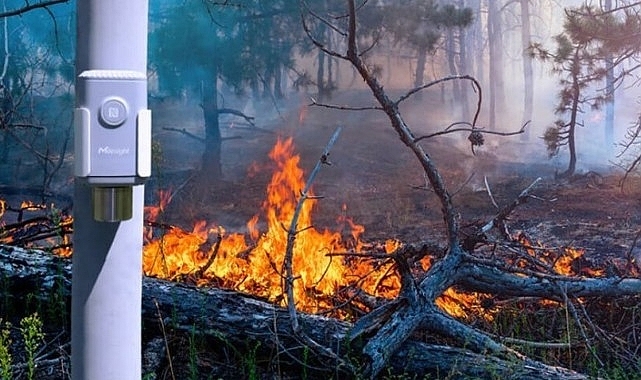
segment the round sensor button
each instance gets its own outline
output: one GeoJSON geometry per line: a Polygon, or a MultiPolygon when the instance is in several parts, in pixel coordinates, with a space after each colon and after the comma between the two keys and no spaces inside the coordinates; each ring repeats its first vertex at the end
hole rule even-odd
{"type": "Polygon", "coordinates": [[[127,109],[126,105],[123,100],[111,98],[104,101],[100,109],[100,117],[102,122],[108,127],[117,127],[123,124],[127,117],[127,109]]]}

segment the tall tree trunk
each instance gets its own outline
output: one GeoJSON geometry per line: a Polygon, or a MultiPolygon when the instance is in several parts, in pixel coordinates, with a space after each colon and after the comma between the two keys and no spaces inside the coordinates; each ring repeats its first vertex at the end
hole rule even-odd
{"type": "MultiPolygon", "coordinates": [[[[417,53],[417,62],[416,66],[415,73],[414,87],[418,87],[424,84],[424,73],[426,64],[427,54],[427,46],[419,46],[417,53]]],[[[418,92],[416,95],[416,99],[419,100],[422,98],[422,92],[418,92]]]]}
{"type": "MultiPolygon", "coordinates": [[[[522,125],[524,125],[532,119],[533,113],[533,93],[534,89],[533,76],[533,65],[532,58],[529,52],[531,34],[529,0],[520,0],[521,16],[522,27],[521,29],[522,52],[524,83],[524,104],[522,121],[522,125]]],[[[525,141],[529,140],[530,134],[530,130],[528,127],[522,135],[521,133],[521,139],[525,141]]]]}
{"type": "MultiPolygon", "coordinates": [[[[446,36],[447,50],[447,55],[448,67],[451,75],[455,75],[459,74],[456,62],[456,42],[455,37],[454,28],[450,27],[451,28],[447,28],[446,36]]],[[[459,81],[453,81],[453,101],[455,105],[461,101],[461,90],[459,81]]]]}
{"type": "Polygon", "coordinates": [[[318,96],[319,100],[324,100],[326,93],[324,73],[325,71],[325,53],[319,50],[317,58],[317,71],[316,80],[317,84],[318,96]]]}
{"type": "Polygon", "coordinates": [[[501,113],[503,109],[504,90],[503,77],[502,36],[501,26],[500,7],[500,0],[488,0],[488,24],[489,64],[489,85],[490,91],[489,98],[489,126],[492,130],[496,129],[496,117],[497,113],[501,113]]]}
{"type": "Polygon", "coordinates": [[[205,148],[202,157],[202,165],[201,169],[206,179],[211,180],[216,180],[222,178],[221,154],[222,140],[219,122],[219,116],[217,100],[218,96],[217,87],[217,72],[215,72],[211,80],[203,82],[203,95],[202,104],[205,127],[205,148]]]}
{"type": "MultiPolygon", "coordinates": [[[[614,76],[613,59],[612,55],[608,55],[605,60],[605,65],[607,70],[606,75],[606,85],[605,90],[609,100],[606,102],[605,113],[605,140],[607,153],[611,154],[613,149],[614,143],[614,100],[614,76]]],[[[606,12],[612,10],[612,0],[604,0],[604,9],[606,12]]]]}
{"type": "Polygon", "coordinates": [[[285,97],[284,96],[282,88],[282,76],[283,68],[281,64],[278,64],[276,68],[275,67],[274,78],[274,90],[273,88],[274,95],[276,99],[282,99],[285,97]]]}
{"type": "MultiPolygon", "coordinates": [[[[459,73],[466,75],[471,75],[469,56],[467,52],[467,46],[469,38],[465,28],[459,26],[458,30],[459,36],[458,35],[459,43],[459,73]]],[[[467,120],[471,118],[469,107],[469,102],[468,91],[464,87],[461,92],[462,112],[462,119],[467,120]]],[[[461,0],[458,5],[462,8],[465,6],[465,2],[461,0]]],[[[460,81],[455,81],[458,83],[460,81]]]]}
{"type": "Polygon", "coordinates": [[[274,71],[273,66],[269,65],[267,66],[264,72],[264,76],[262,80],[263,87],[262,92],[262,99],[268,99],[273,98],[274,94],[272,90],[272,84],[274,80],[274,71]]]}
{"type": "Polygon", "coordinates": [[[480,16],[482,14],[481,7],[482,0],[472,0],[468,6],[472,8],[476,17],[469,29],[471,35],[469,39],[470,46],[469,51],[474,53],[474,57],[470,56],[471,60],[473,60],[475,64],[475,77],[479,82],[484,83],[485,74],[484,55],[484,36],[482,24],[480,16]]]}
{"type": "Polygon", "coordinates": [[[573,175],[576,169],[577,156],[576,149],[576,129],[578,121],[578,117],[580,98],[580,73],[581,67],[578,49],[577,49],[573,58],[572,65],[572,101],[569,125],[568,128],[568,134],[569,162],[567,170],[561,175],[564,177],[569,177],[573,175]]]}

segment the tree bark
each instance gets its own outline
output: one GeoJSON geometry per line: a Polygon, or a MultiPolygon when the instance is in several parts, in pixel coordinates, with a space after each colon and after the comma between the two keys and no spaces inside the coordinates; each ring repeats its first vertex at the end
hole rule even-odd
{"type": "Polygon", "coordinates": [[[217,98],[218,98],[217,79],[217,71],[212,75],[211,80],[203,82],[203,94],[202,105],[205,128],[205,146],[202,158],[202,165],[201,169],[205,178],[210,181],[222,178],[221,149],[222,151],[222,139],[219,122],[219,112],[217,98]]]}
{"type": "MultiPolygon", "coordinates": [[[[605,107],[605,143],[607,151],[607,154],[611,154],[614,149],[614,121],[615,117],[614,110],[615,100],[614,96],[615,92],[614,81],[614,61],[613,57],[610,53],[605,59],[606,77],[606,83],[605,92],[608,97],[605,107]]],[[[604,0],[604,10],[607,12],[612,10],[612,0],[604,0]]]]}
{"type": "MultiPolygon", "coordinates": [[[[522,50],[524,85],[524,105],[522,121],[521,125],[525,125],[532,119],[533,111],[533,94],[534,90],[533,75],[533,61],[529,50],[531,34],[530,19],[529,0],[520,0],[521,16],[521,38],[522,50]]],[[[530,129],[528,127],[522,135],[521,133],[521,140],[525,141],[529,140],[530,129]]]]}
{"type": "MultiPolygon", "coordinates": [[[[164,339],[159,323],[159,317],[172,333],[188,337],[194,334],[217,342],[221,345],[237,348],[252,347],[257,348],[256,354],[272,358],[277,351],[280,360],[294,366],[317,364],[315,359],[306,358],[306,351],[291,329],[288,311],[247,295],[232,291],[213,288],[202,288],[150,278],[143,278],[143,336],[146,343],[155,339],[164,339]]],[[[390,357],[389,374],[402,374],[420,378],[447,373],[455,373],[465,378],[488,378],[497,376],[508,379],[537,379],[544,378],[567,379],[584,379],[588,377],[565,369],[534,362],[508,360],[475,353],[466,349],[406,340],[390,357]]],[[[71,261],[44,252],[0,245],[0,266],[3,280],[15,310],[28,299],[39,298],[44,308],[50,307],[49,303],[56,300],[51,294],[62,294],[66,302],[70,303],[71,283],[71,261]]],[[[316,315],[300,314],[299,318],[301,325],[308,336],[327,347],[336,347],[345,359],[358,352],[359,346],[354,342],[350,345],[346,338],[358,327],[349,323],[316,315]]],[[[317,359],[324,367],[318,371],[336,374],[338,364],[327,360],[317,359]]],[[[453,322],[437,317],[434,322],[444,325],[453,322]]],[[[627,291],[639,291],[639,285],[628,286],[627,291]]],[[[469,273],[473,279],[477,274],[470,269],[469,273]]],[[[497,272],[498,280],[503,276],[497,272]]],[[[6,301],[0,306],[7,307],[6,301]]]]}
{"type": "Polygon", "coordinates": [[[424,75],[425,67],[427,60],[427,48],[424,46],[420,46],[417,50],[417,62],[415,70],[415,74],[414,87],[418,87],[424,84],[424,75]]]}
{"type": "Polygon", "coordinates": [[[488,19],[487,23],[488,35],[489,59],[489,124],[490,130],[496,130],[497,126],[496,115],[501,114],[503,109],[504,95],[503,70],[503,61],[502,48],[503,42],[500,10],[502,1],[497,0],[488,0],[488,19]]]}

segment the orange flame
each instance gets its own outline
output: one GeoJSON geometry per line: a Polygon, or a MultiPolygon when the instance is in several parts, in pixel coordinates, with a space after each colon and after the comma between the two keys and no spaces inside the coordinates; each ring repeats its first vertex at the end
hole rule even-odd
{"type": "MultiPolygon", "coordinates": [[[[555,272],[560,275],[569,276],[585,276],[596,277],[605,275],[602,269],[597,269],[575,264],[580,262],[584,255],[585,249],[567,247],[560,249],[551,249],[544,247],[541,243],[534,244],[530,242],[528,238],[521,234],[517,238],[530,256],[549,266],[555,272]]],[[[522,268],[527,267],[528,263],[523,259],[519,259],[517,265],[522,268]]]]}
{"type": "MultiPolygon", "coordinates": [[[[288,240],[287,230],[292,220],[304,183],[304,172],[299,166],[300,157],[294,154],[293,139],[278,140],[269,155],[277,167],[267,187],[266,198],[262,206],[263,216],[256,215],[247,222],[248,236],[235,233],[229,234],[220,227],[208,226],[206,222],[198,222],[191,233],[173,228],[160,238],[147,243],[144,249],[143,268],[146,275],[175,279],[189,275],[200,285],[212,283],[265,297],[274,302],[283,303],[284,255],[288,240]],[[266,227],[262,233],[258,226],[262,218],[266,227]]],[[[316,205],[317,199],[307,199],[303,204],[299,215],[293,250],[294,293],[300,309],[315,311],[332,307],[331,300],[339,289],[357,282],[361,289],[375,296],[394,296],[400,286],[396,277],[390,274],[391,263],[375,266],[367,261],[347,260],[341,255],[360,251],[365,245],[359,238],[365,229],[344,215],[338,219],[349,231],[349,236],[353,241],[349,248],[340,233],[327,230],[320,230],[313,227],[312,212],[316,205]]],[[[161,205],[147,208],[148,218],[157,217],[164,209],[170,197],[160,195],[161,205]]],[[[399,247],[399,242],[391,240],[384,244],[384,250],[388,253],[399,247]]]]}
{"type": "MultiPolygon", "coordinates": [[[[191,233],[175,228],[168,231],[161,237],[148,243],[144,248],[143,265],[145,274],[172,279],[187,278],[200,285],[214,284],[263,297],[282,305],[286,303],[283,287],[285,273],[284,264],[289,228],[305,182],[303,170],[299,167],[300,157],[294,154],[293,139],[278,140],[269,155],[277,167],[267,187],[266,198],[262,205],[262,216],[256,215],[247,222],[247,236],[236,233],[228,234],[222,227],[208,226],[206,222],[198,222],[191,233]]],[[[313,228],[312,214],[318,199],[305,200],[299,214],[293,249],[294,294],[298,309],[310,312],[332,309],[336,294],[342,289],[353,287],[375,297],[391,298],[397,296],[401,285],[391,257],[377,260],[353,255],[373,248],[360,239],[366,229],[348,217],[345,204],[337,220],[340,233],[313,228]]],[[[464,317],[472,304],[480,304],[478,295],[466,295],[450,289],[436,304],[453,315],[464,317]]],[[[376,247],[388,255],[401,247],[401,242],[391,239],[376,247]]],[[[419,264],[424,272],[431,266],[431,257],[424,257],[419,264]]],[[[157,215],[150,207],[150,215],[157,215]]],[[[160,210],[167,206],[160,204],[160,210]]]]}

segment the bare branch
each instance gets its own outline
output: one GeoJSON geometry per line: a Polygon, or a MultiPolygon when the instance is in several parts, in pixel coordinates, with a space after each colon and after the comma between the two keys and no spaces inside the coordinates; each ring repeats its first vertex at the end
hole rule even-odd
{"type": "Polygon", "coordinates": [[[526,127],[529,123],[529,120],[526,124],[521,127],[518,131],[510,132],[502,132],[486,130],[482,128],[477,127],[463,128],[451,128],[452,126],[460,124],[465,124],[470,125],[470,123],[464,122],[458,122],[454,123],[449,126],[444,130],[415,138],[414,142],[418,142],[422,140],[457,132],[478,132],[484,134],[489,134],[501,136],[512,136],[524,133],[526,127]]]}
{"type": "Polygon", "coordinates": [[[383,110],[383,108],[379,106],[371,106],[357,107],[342,105],[338,105],[322,103],[318,103],[316,99],[312,97],[309,106],[314,106],[331,109],[351,111],[355,111],[378,110],[383,110]]]}
{"type": "Polygon", "coordinates": [[[286,250],[283,265],[284,279],[284,288],[287,298],[287,307],[290,317],[292,330],[297,337],[303,341],[306,345],[319,354],[329,357],[339,362],[347,368],[352,367],[340,358],[330,349],[317,342],[312,338],[304,333],[299,323],[294,294],[294,283],[295,279],[293,271],[293,264],[294,244],[297,234],[302,231],[297,230],[298,219],[304,203],[307,199],[313,183],[322,165],[327,165],[330,151],[337,139],[343,127],[338,127],[330,139],[310,175],[298,201],[288,230],[286,250]]]}
{"type": "Polygon", "coordinates": [[[480,233],[485,233],[495,227],[499,226],[504,222],[506,217],[510,214],[521,204],[527,201],[530,192],[543,178],[539,177],[530,184],[527,188],[523,190],[515,200],[509,205],[502,210],[493,218],[481,228],[480,233]]]}
{"type": "Polygon", "coordinates": [[[0,18],[6,18],[23,14],[36,9],[49,7],[50,6],[63,3],[68,3],[70,0],[46,0],[48,1],[43,1],[31,4],[27,1],[25,6],[15,9],[7,11],[0,12],[0,18]]]}

